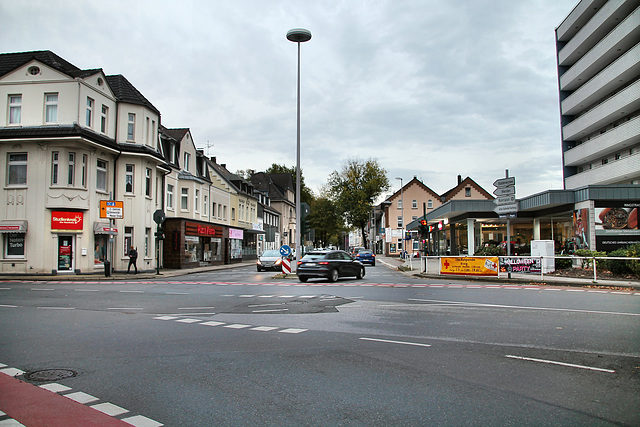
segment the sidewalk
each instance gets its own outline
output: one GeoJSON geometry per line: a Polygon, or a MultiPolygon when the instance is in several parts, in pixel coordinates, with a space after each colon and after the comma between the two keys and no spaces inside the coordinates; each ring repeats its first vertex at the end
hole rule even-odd
{"type": "Polygon", "coordinates": [[[521,284],[525,284],[534,283],[538,284],[543,283],[548,285],[567,286],[585,287],[589,286],[596,287],[629,288],[640,290],[640,281],[603,279],[599,278],[595,283],[592,278],[584,278],[560,276],[556,276],[547,274],[542,277],[538,274],[524,274],[512,273],[509,279],[504,272],[497,277],[456,276],[420,273],[421,265],[419,258],[413,258],[411,262],[413,266],[413,270],[408,270],[410,264],[409,260],[402,260],[397,257],[389,257],[382,255],[376,255],[377,260],[395,269],[401,267],[404,274],[424,278],[456,280],[485,281],[521,284]]]}

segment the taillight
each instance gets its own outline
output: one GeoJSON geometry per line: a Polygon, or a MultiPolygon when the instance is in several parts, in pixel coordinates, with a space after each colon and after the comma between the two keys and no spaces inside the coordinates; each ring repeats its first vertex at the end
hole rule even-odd
{"type": "Polygon", "coordinates": [[[323,262],[320,262],[317,264],[322,265],[329,265],[329,262],[325,261],[321,261],[323,262]]]}

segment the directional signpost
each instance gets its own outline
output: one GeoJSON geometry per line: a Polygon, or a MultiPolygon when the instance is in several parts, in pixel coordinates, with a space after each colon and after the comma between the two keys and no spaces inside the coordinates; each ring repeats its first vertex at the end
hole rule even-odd
{"type": "MultiPolygon", "coordinates": [[[[518,204],[515,198],[516,191],[515,188],[515,177],[509,177],[509,173],[507,169],[505,172],[505,178],[498,179],[493,183],[496,188],[493,193],[498,197],[493,201],[497,205],[494,210],[499,216],[501,218],[507,218],[507,240],[506,244],[507,248],[507,255],[511,256],[511,241],[510,218],[515,217],[518,211],[518,204]]],[[[509,278],[511,277],[511,273],[509,273],[509,278]]]]}

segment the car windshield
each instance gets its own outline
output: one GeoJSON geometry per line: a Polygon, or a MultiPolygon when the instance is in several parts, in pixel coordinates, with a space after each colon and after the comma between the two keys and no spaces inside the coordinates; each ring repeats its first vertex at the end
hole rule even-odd
{"type": "Polygon", "coordinates": [[[307,261],[309,261],[321,259],[325,259],[327,255],[325,252],[307,252],[309,253],[305,254],[302,260],[307,261]]]}
{"type": "Polygon", "coordinates": [[[360,255],[368,255],[372,254],[372,251],[368,250],[361,250],[357,253],[360,255]]]}
{"type": "Polygon", "coordinates": [[[260,256],[265,257],[280,257],[280,255],[279,251],[273,250],[267,250],[260,256]]]}

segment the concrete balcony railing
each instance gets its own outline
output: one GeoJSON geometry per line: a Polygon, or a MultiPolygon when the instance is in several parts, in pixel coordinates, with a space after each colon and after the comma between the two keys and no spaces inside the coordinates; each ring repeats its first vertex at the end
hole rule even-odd
{"type": "Polygon", "coordinates": [[[640,74],[640,43],[639,43],[586,83],[581,86],[561,103],[561,110],[563,115],[575,115],[589,108],[600,100],[606,98],[609,94],[613,93],[636,76],[640,74]]]}
{"type": "Polygon", "coordinates": [[[640,80],[609,98],[563,127],[562,131],[563,141],[569,141],[578,140],[587,135],[594,132],[607,125],[640,108],[640,80]]]}
{"type": "Polygon", "coordinates": [[[611,161],[605,165],[601,165],[569,177],[565,178],[565,188],[570,189],[579,188],[591,184],[597,184],[604,185],[620,183],[626,181],[636,180],[640,178],[640,153],[635,153],[619,160],[611,161]]]}
{"type": "Polygon", "coordinates": [[[640,143],[640,116],[624,123],[573,148],[564,153],[564,160],[565,166],[578,166],[616,152],[636,144],[640,143]]]}

